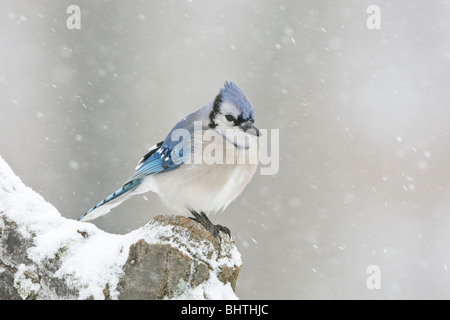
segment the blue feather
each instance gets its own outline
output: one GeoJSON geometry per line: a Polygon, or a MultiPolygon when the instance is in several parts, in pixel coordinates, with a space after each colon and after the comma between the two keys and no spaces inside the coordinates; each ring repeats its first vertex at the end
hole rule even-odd
{"type": "Polygon", "coordinates": [[[235,106],[239,107],[241,111],[241,115],[242,119],[246,121],[250,120],[255,121],[255,112],[253,107],[249,99],[245,93],[232,82],[226,81],[223,89],[221,90],[220,97],[223,102],[232,102],[235,106]]]}
{"type": "Polygon", "coordinates": [[[133,181],[137,179],[142,179],[146,176],[170,171],[182,165],[190,154],[190,140],[187,148],[183,148],[184,142],[173,141],[166,139],[158,149],[152,150],[152,153],[139,165],[133,176],[128,179],[127,182],[133,181]]]}
{"type": "Polygon", "coordinates": [[[141,184],[142,180],[143,179],[137,179],[126,183],[119,189],[115,192],[107,197],[96,205],[90,209],[83,215],[79,218],[79,220],[83,219],[83,218],[94,210],[103,205],[121,196],[126,193],[131,191],[141,184]]]}
{"type": "Polygon", "coordinates": [[[136,171],[125,183],[120,189],[107,197],[89,210],[78,219],[82,219],[94,210],[127,193],[132,191],[141,184],[143,179],[147,176],[164,172],[167,172],[176,168],[183,164],[186,156],[190,154],[190,148],[187,148],[189,152],[183,152],[183,143],[178,141],[165,141],[158,144],[145,155],[141,161],[136,171]]]}

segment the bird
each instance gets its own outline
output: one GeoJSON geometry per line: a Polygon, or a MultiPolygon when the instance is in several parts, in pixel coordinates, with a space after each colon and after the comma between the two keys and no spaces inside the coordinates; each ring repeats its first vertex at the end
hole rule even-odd
{"type": "Polygon", "coordinates": [[[213,101],[185,117],[175,125],[164,140],[152,146],[139,162],[133,175],[116,191],[90,209],[79,218],[80,221],[90,221],[106,214],[119,205],[133,196],[151,191],[159,195],[165,205],[176,213],[186,215],[191,214],[190,219],[201,224],[215,237],[220,237],[220,231],[230,236],[230,229],[221,225],[212,223],[209,217],[224,211],[229,204],[237,198],[252,179],[257,169],[259,159],[258,142],[261,132],[255,125],[255,111],[248,97],[234,82],[226,81],[213,101]]]}

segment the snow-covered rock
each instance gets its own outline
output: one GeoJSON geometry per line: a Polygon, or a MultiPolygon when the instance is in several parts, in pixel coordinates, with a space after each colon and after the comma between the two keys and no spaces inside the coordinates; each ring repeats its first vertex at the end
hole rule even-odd
{"type": "Polygon", "coordinates": [[[62,217],[58,210],[31,189],[23,184],[4,160],[0,156],[0,299],[202,299],[237,299],[234,290],[237,278],[242,264],[241,257],[232,238],[222,233],[222,240],[214,239],[206,229],[189,219],[181,216],[158,216],[144,226],[125,235],[110,234],[97,228],[94,224],[72,220],[62,217]]]}

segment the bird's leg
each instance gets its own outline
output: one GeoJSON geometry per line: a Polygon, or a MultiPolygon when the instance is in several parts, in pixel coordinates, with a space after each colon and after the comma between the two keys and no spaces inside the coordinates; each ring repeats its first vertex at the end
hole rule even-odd
{"type": "Polygon", "coordinates": [[[195,217],[189,217],[190,219],[199,223],[209,230],[214,237],[218,237],[221,239],[219,232],[221,231],[225,233],[229,236],[231,236],[230,231],[228,228],[221,225],[214,225],[209,219],[204,212],[200,212],[200,213],[193,210],[190,210],[191,214],[195,217]]]}

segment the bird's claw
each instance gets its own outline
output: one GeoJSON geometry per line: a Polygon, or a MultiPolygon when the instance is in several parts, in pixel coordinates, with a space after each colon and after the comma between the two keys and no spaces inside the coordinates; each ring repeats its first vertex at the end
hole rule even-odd
{"type": "Polygon", "coordinates": [[[228,235],[229,236],[231,236],[231,232],[228,228],[221,225],[214,225],[209,219],[204,212],[197,212],[193,210],[190,210],[191,214],[195,217],[188,217],[192,220],[199,223],[209,230],[213,236],[213,237],[217,238],[218,237],[221,241],[220,231],[228,235]]]}

